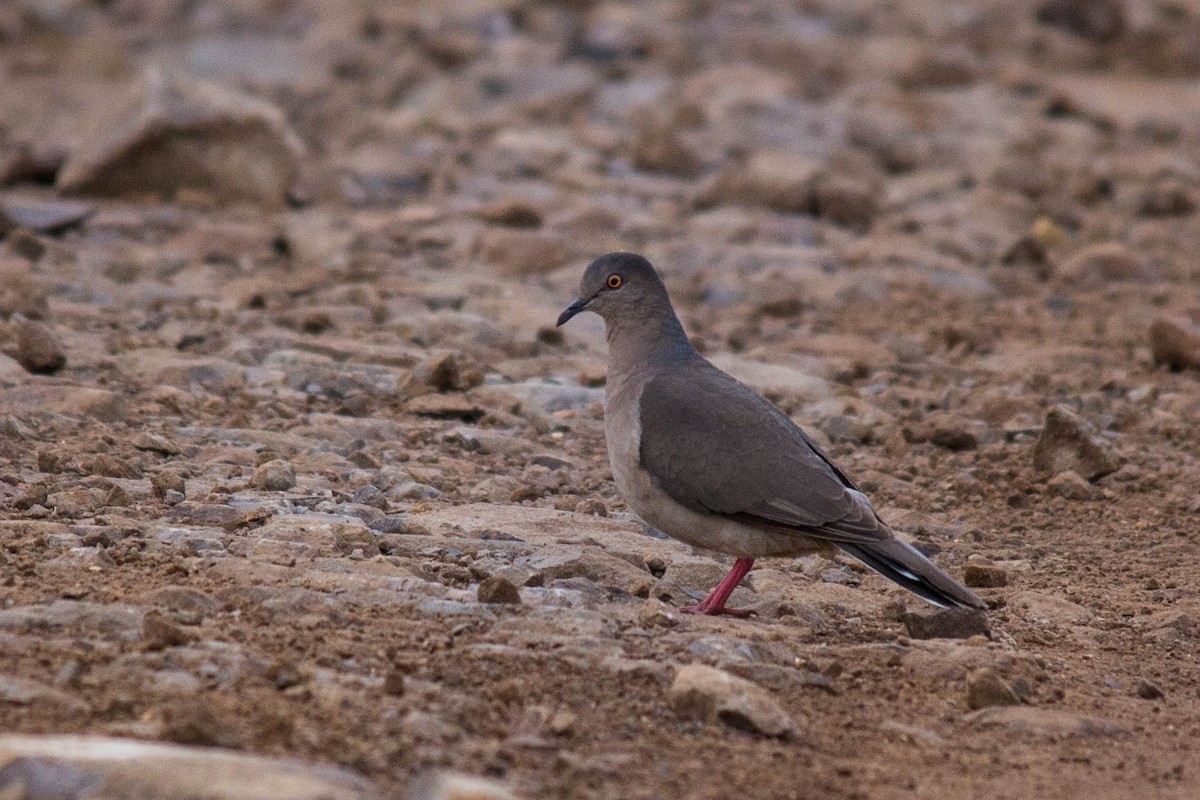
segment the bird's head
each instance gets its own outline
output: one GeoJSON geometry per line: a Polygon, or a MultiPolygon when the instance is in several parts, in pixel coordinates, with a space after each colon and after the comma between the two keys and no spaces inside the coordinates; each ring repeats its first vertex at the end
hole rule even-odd
{"type": "Polygon", "coordinates": [[[665,287],[650,262],[642,256],[627,252],[612,252],[596,258],[587,268],[580,283],[579,298],[569,305],[558,318],[556,325],[560,326],[582,311],[592,311],[608,321],[621,315],[635,314],[642,309],[669,304],[665,287]]]}

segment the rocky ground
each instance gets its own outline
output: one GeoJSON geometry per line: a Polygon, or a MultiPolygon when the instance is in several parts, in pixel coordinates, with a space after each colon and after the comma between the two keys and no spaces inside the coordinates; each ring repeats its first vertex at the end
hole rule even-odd
{"type": "Polygon", "coordinates": [[[0,749],[4,797],[85,797],[107,779],[107,798],[216,773],[231,776],[220,797],[829,798],[1193,798],[1200,778],[1199,597],[1200,235],[1194,216],[1200,185],[1200,6],[1192,2],[605,2],[310,0],[14,0],[0,9],[0,719],[0,749]],[[589,258],[615,248],[641,251],[660,267],[698,347],[793,414],[862,485],[888,522],[989,600],[988,623],[945,617],[847,560],[762,560],[733,598],[753,619],[690,618],[673,610],[712,588],[729,564],[645,530],[615,493],[603,448],[604,338],[595,317],[553,328],[589,258]],[[113,744],[48,736],[83,734],[225,749],[132,749],[113,767],[113,744]],[[44,774],[42,755],[73,766],[44,774]],[[454,773],[491,781],[471,790],[454,773]]]}

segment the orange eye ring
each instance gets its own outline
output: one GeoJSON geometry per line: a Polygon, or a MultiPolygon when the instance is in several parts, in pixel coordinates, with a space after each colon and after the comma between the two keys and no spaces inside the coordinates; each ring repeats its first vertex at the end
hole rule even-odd
{"type": "Polygon", "coordinates": [[[623,282],[622,277],[616,274],[609,275],[606,282],[609,289],[616,289],[622,286],[623,282]]]}

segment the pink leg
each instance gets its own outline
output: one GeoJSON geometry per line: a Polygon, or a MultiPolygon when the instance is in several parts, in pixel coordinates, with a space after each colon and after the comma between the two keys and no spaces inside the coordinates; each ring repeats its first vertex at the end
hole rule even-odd
{"type": "Polygon", "coordinates": [[[710,615],[728,615],[738,617],[746,617],[754,612],[746,610],[725,608],[725,603],[732,592],[751,569],[754,562],[752,558],[738,558],[729,573],[699,605],[680,607],[679,611],[683,613],[710,615]]]}

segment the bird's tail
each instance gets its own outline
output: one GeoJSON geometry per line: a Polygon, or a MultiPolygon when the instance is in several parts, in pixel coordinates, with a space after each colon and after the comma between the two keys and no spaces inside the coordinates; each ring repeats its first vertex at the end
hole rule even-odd
{"type": "Polygon", "coordinates": [[[894,582],[929,602],[943,608],[952,607],[980,609],[986,607],[981,598],[936,566],[907,542],[895,538],[884,542],[868,544],[838,542],[838,547],[884,577],[894,582]]]}

